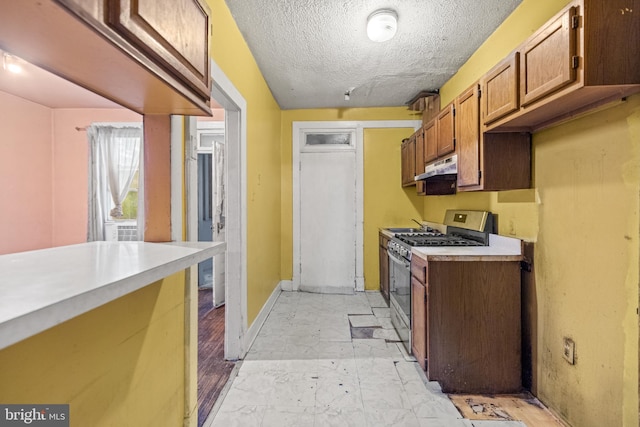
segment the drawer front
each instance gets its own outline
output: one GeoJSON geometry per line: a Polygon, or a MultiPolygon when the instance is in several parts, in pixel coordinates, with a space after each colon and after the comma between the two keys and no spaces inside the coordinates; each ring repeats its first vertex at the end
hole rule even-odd
{"type": "Polygon", "coordinates": [[[411,271],[411,276],[423,284],[426,284],[427,270],[427,261],[421,258],[414,255],[412,256],[410,272],[411,271]]]}

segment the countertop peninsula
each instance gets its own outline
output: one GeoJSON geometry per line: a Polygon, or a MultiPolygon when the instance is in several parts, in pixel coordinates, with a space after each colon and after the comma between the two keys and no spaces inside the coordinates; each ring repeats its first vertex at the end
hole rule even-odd
{"type": "Polygon", "coordinates": [[[181,242],[159,243],[137,242],[92,242],[0,256],[0,349],[4,348],[141,288],[225,251],[226,242],[181,242]]]}

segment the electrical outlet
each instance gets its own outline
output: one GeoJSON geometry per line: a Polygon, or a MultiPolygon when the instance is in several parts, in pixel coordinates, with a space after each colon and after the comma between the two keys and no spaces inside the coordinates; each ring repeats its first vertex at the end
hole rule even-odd
{"type": "Polygon", "coordinates": [[[573,340],[567,337],[564,337],[563,354],[564,359],[570,364],[573,365],[575,364],[575,344],[573,340]]]}

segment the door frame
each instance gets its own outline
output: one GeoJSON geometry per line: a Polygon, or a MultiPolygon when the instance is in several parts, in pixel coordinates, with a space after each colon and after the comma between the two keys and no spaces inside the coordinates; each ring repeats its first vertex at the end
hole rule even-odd
{"type": "Polygon", "coordinates": [[[245,339],[248,327],[247,320],[247,174],[247,105],[245,99],[218,65],[212,59],[210,64],[212,83],[211,95],[225,110],[225,181],[227,185],[226,200],[227,205],[226,226],[225,298],[225,333],[224,352],[226,360],[237,360],[243,358],[247,350],[248,344],[245,339]]]}
{"type": "MultiPolygon", "coordinates": [[[[225,203],[227,211],[226,218],[225,303],[225,327],[224,354],[226,360],[237,360],[243,358],[248,348],[247,332],[248,328],[247,319],[247,245],[246,164],[247,106],[246,101],[223,71],[212,58],[211,63],[212,91],[211,96],[225,111],[225,180],[227,187],[225,203]]],[[[186,241],[197,241],[197,164],[193,168],[194,159],[197,159],[197,122],[195,117],[185,116],[184,130],[185,134],[185,150],[186,226],[186,241]]],[[[197,304],[194,312],[189,314],[191,333],[197,337],[197,304]]],[[[191,267],[190,288],[197,289],[197,267],[191,267]]]]}
{"type": "MultiPolygon", "coordinates": [[[[211,217],[210,236],[210,241],[214,241],[213,223],[215,215],[213,211],[217,207],[213,205],[215,199],[214,195],[216,167],[215,162],[215,146],[216,142],[212,142],[212,147],[203,148],[201,144],[203,135],[216,135],[224,137],[224,121],[196,121],[197,137],[196,141],[198,188],[196,193],[198,202],[197,217],[193,217],[197,212],[190,210],[191,217],[188,219],[189,223],[198,222],[198,241],[203,238],[202,233],[203,233],[201,221],[206,210],[205,200],[200,200],[207,197],[202,191],[201,184],[205,187],[204,182],[206,178],[203,173],[206,168],[201,169],[201,156],[209,156],[209,160],[205,160],[205,163],[210,162],[210,172],[209,183],[211,184],[209,197],[211,198],[210,203],[212,208],[211,217]]],[[[225,255],[219,255],[211,260],[211,281],[213,297],[213,306],[218,307],[216,296],[214,273],[215,269],[214,265],[218,258],[225,255]]],[[[198,294],[203,281],[203,276],[206,260],[198,264],[198,273],[197,277],[198,289],[198,294]]],[[[205,237],[204,241],[208,241],[205,237]]]]}
{"type": "Polygon", "coordinates": [[[301,150],[304,143],[304,134],[312,132],[330,132],[355,130],[356,138],[355,144],[356,160],[356,278],[355,291],[364,291],[364,264],[363,260],[364,248],[364,154],[364,129],[377,128],[417,128],[423,124],[420,120],[383,120],[379,121],[294,121],[292,125],[292,164],[293,228],[293,268],[292,288],[283,290],[299,291],[300,286],[301,270],[300,237],[301,233],[300,224],[301,206],[300,185],[301,150]]]}

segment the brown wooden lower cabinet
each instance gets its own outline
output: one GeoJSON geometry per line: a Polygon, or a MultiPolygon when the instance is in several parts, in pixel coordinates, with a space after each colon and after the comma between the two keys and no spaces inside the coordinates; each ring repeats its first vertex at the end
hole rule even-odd
{"type": "Polygon", "coordinates": [[[426,310],[428,306],[427,301],[427,287],[413,276],[411,282],[411,302],[412,308],[411,343],[412,353],[423,370],[427,370],[426,338],[428,329],[426,324],[427,320],[426,310]]]}
{"type": "Polygon", "coordinates": [[[379,235],[379,275],[380,291],[387,304],[389,304],[389,261],[387,253],[387,245],[389,238],[380,232],[379,235]]]}
{"type": "Polygon", "coordinates": [[[414,355],[425,370],[429,381],[439,381],[444,393],[511,393],[521,390],[521,342],[520,263],[516,261],[427,261],[415,255],[412,260],[412,344],[414,355]],[[414,271],[425,271],[424,281],[419,274],[413,275],[414,271]],[[420,263],[424,263],[423,270],[420,263]]]}

